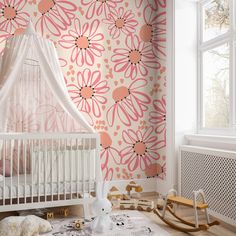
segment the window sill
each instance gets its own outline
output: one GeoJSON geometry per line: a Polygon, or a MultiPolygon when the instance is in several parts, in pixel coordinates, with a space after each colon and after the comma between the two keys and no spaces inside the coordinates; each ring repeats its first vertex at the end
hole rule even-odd
{"type": "Polygon", "coordinates": [[[187,145],[197,146],[201,146],[205,147],[221,149],[230,150],[236,151],[236,136],[228,136],[212,135],[194,134],[187,134],[186,133],[185,138],[187,145]]]}

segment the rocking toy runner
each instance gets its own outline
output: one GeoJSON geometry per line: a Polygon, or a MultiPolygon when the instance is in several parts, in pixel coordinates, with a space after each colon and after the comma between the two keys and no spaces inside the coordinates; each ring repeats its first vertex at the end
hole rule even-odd
{"type": "Polygon", "coordinates": [[[195,191],[193,193],[193,200],[187,199],[180,196],[177,196],[177,191],[173,189],[171,189],[168,194],[165,200],[164,208],[162,213],[159,212],[158,209],[155,209],[154,212],[160,219],[171,227],[177,230],[184,232],[196,232],[202,230],[208,230],[211,226],[215,225],[219,225],[219,221],[214,221],[210,223],[209,217],[207,209],[208,207],[203,190],[195,191]],[[176,216],[175,209],[176,205],[181,205],[193,208],[195,216],[195,223],[190,222],[183,219],[177,215],[176,216]],[[181,223],[184,225],[191,226],[189,227],[182,227],[172,222],[165,217],[166,213],[167,209],[171,214],[173,216],[181,223]],[[207,224],[199,224],[198,218],[198,214],[197,210],[204,210],[205,212],[206,220],[207,224]],[[197,197],[199,194],[202,198],[202,203],[198,203],[197,201],[197,197]],[[172,208],[170,205],[173,205],[173,210],[172,208]]]}

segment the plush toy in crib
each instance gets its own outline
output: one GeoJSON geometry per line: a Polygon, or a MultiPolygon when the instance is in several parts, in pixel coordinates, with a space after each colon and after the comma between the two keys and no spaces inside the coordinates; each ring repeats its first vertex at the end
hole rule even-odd
{"type": "Polygon", "coordinates": [[[103,184],[101,183],[97,183],[96,190],[96,195],[97,193],[96,199],[93,204],[93,210],[95,214],[95,218],[94,221],[91,222],[91,228],[94,232],[103,233],[113,228],[113,224],[111,219],[110,216],[110,212],[112,211],[112,207],[111,203],[107,198],[107,196],[109,188],[108,183],[104,182],[103,184]]]}
{"type": "Polygon", "coordinates": [[[33,215],[29,215],[27,216],[13,216],[7,217],[0,221],[0,236],[37,236],[42,233],[46,233],[51,231],[53,229],[52,228],[51,224],[47,221],[39,217],[33,215]]]}

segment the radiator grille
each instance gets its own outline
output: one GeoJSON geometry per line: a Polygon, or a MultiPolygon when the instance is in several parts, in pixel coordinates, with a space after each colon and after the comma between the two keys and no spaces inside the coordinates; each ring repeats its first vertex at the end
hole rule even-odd
{"type": "Polygon", "coordinates": [[[194,151],[192,149],[188,150],[185,148],[181,150],[180,176],[181,180],[180,187],[181,195],[188,198],[192,198],[192,192],[195,190],[202,189],[205,191],[208,204],[211,212],[222,219],[227,221],[228,223],[232,223],[236,224],[236,157],[235,152],[231,159],[230,155],[232,154],[214,150],[213,155],[209,155],[209,150],[204,153],[199,147],[199,153],[196,147],[194,151]]]}

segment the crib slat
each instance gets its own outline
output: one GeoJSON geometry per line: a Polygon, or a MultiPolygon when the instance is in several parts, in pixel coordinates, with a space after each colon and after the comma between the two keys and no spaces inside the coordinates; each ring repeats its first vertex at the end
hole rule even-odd
{"type": "Polygon", "coordinates": [[[44,174],[45,172],[44,181],[44,199],[46,203],[47,197],[47,181],[46,183],[47,179],[47,171],[48,155],[48,141],[46,138],[45,143],[45,151],[44,166],[44,174]]]}
{"type": "Polygon", "coordinates": [[[14,140],[11,140],[10,141],[9,145],[10,143],[10,177],[11,175],[10,180],[11,180],[10,187],[10,203],[12,206],[12,200],[13,184],[13,178],[12,180],[13,176],[13,148],[12,141],[14,142],[14,140]]]}
{"type": "Polygon", "coordinates": [[[3,145],[3,177],[4,175],[3,182],[3,205],[5,205],[5,190],[6,186],[5,179],[6,172],[5,171],[5,167],[6,161],[5,161],[7,153],[6,152],[6,140],[4,140],[3,145]]]}
{"type": "Polygon", "coordinates": [[[95,163],[96,168],[95,169],[95,180],[97,181],[101,181],[102,179],[101,167],[100,156],[100,139],[98,135],[96,138],[96,148],[95,163]]]}
{"type": "Polygon", "coordinates": [[[68,149],[69,153],[70,165],[70,199],[72,199],[72,174],[74,171],[72,170],[76,167],[74,166],[72,166],[72,139],[70,139],[70,147],[68,149]]]}
{"type": "MultiPolygon", "coordinates": [[[[60,190],[59,174],[60,161],[60,157],[62,153],[63,153],[61,149],[61,141],[62,140],[58,139],[58,146],[59,146],[57,151],[56,153],[57,169],[57,176],[56,174],[57,178],[57,187],[58,201],[59,199],[59,191],[60,193],[59,188],[60,190]]],[[[52,167],[53,169],[53,166],[52,167]]]]}
{"type": "Polygon", "coordinates": [[[43,179],[44,187],[43,185],[44,196],[45,198],[46,192],[46,165],[47,159],[46,152],[47,154],[47,149],[45,149],[45,140],[43,140],[42,143],[43,144],[42,147],[42,159],[41,161],[42,165],[42,169],[43,173],[41,173],[41,174],[43,178],[43,179]]]}
{"type": "MultiPolygon", "coordinates": [[[[64,181],[64,200],[66,200],[66,155],[63,156],[64,162],[64,177],[63,175],[64,179],[63,177],[64,181]]],[[[67,147],[67,139],[65,139],[65,144],[67,147]]]]}
{"type": "Polygon", "coordinates": [[[30,148],[31,158],[34,158],[33,160],[31,159],[31,202],[33,203],[34,187],[34,178],[33,180],[34,175],[34,171],[33,166],[34,168],[33,164],[34,162],[34,166],[36,162],[35,157],[34,153],[35,155],[34,145],[34,140],[31,140],[30,144],[30,148]]]}
{"type": "MultiPolygon", "coordinates": [[[[51,139],[51,145],[50,150],[51,156],[50,157],[51,163],[51,167],[53,167],[53,150],[54,146],[53,148],[54,144],[53,146],[54,142],[53,144],[53,139],[51,139]]],[[[53,201],[53,168],[51,168],[51,201],[53,201]]]]}
{"type": "Polygon", "coordinates": [[[23,140],[23,161],[24,165],[23,163],[24,167],[23,165],[24,179],[24,203],[26,203],[27,190],[27,186],[26,177],[27,171],[26,166],[27,168],[27,162],[26,157],[27,159],[26,154],[27,154],[26,151],[27,140],[23,140]]]}
{"type": "Polygon", "coordinates": [[[38,156],[37,154],[38,168],[38,186],[37,184],[38,188],[37,186],[38,190],[37,188],[38,192],[37,190],[38,195],[38,199],[37,202],[40,202],[40,183],[41,181],[40,176],[40,172],[42,157],[41,159],[42,152],[41,148],[40,143],[41,140],[37,140],[38,146],[38,154],[37,152],[38,156]]]}
{"type": "Polygon", "coordinates": [[[79,154],[78,143],[78,139],[75,139],[75,150],[73,152],[75,159],[76,176],[76,195],[78,198],[79,190],[79,169],[80,171],[79,166],[79,154]]]}
{"type": "Polygon", "coordinates": [[[19,169],[20,171],[20,165],[19,167],[20,163],[20,142],[22,141],[17,140],[17,204],[19,204],[20,192],[20,185],[19,180],[20,174],[19,169]]]}
{"type": "Polygon", "coordinates": [[[82,142],[82,153],[81,157],[82,161],[82,179],[83,185],[82,185],[83,199],[85,196],[85,177],[84,179],[85,175],[84,177],[85,173],[84,175],[85,170],[84,172],[85,168],[84,156],[85,144],[85,140],[83,137],[82,142]]]}
{"type": "Polygon", "coordinates": [[[90,197],[91,189],[91,168],[92,166],[91,161],[92,143],[92,139],[89,139],[88,152],[87,164],[88,172],[88,191],[90,197]]]}

